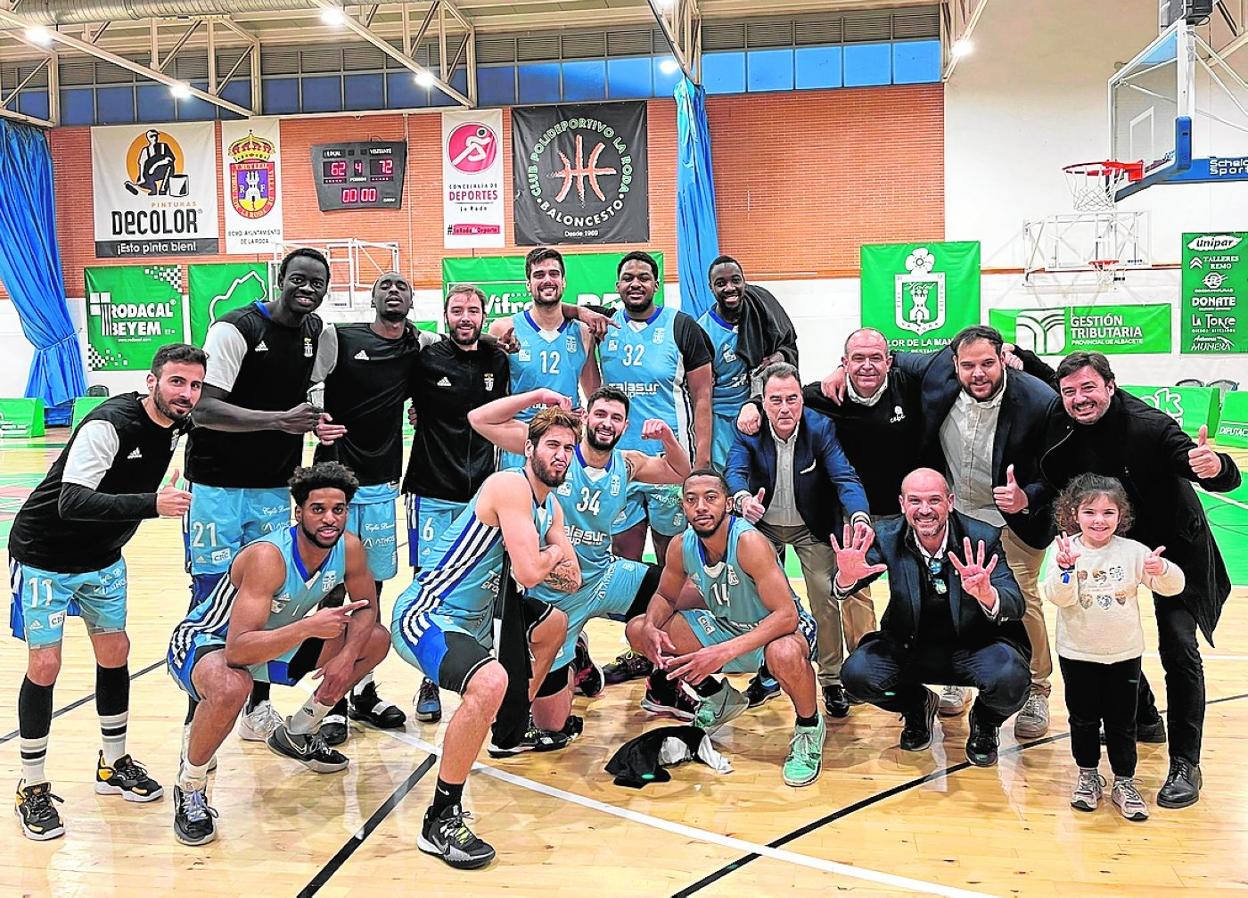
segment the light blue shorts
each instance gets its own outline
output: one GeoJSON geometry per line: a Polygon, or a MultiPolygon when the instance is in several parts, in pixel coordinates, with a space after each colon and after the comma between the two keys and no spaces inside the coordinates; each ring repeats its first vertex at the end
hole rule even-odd
{"type": "Polygon", "coordinates": [[[81,616],[91,634],[124,632],[127,618],[127,571],[124,558],[106,568],[91,572],[73,574],[48,571],[10,561],[12,591],[11,624],[14,636],[25,640],[30,648],[44,648],[61,643],[66,614],[81,616]]]}
{"type": "Polygon", "coordinates": [[[725,471],[729,454],[738,434],[736,423],[737,415],[723,416],[718,413],[714,413],[712,423],[712,436],[711,459],[714,466],[721,471],[725,471]]]}
{"type": "Polygon", "coordinates": [[[646,576],[650,565],[627,559],[615,559],[600,576],[585,584],[576,593],[562,593],[540,586],[529,591],[531,595],[546,602],[563,611],[568,617],[566,638],[551,667],[553,671],[572,662],[577,639],[587,622],[594,618],[604,618],[614,615],[624,615],[629,611],[646,576]]]}
{"type": "Polygon", "coordinates": [[[422,497],[410,494],[405,497],[408,532],[409,566],[419,569],[428,566],[432,559],[433,550],[442,533],[447,531],[457,516],[466,508],[468,503],[463,503],[422,497]]]}
{"type": "Polygon", "coordinates": [[[626,504],[612,526],[613,532],[618,533],[627,530],[643,520],[647,520],[651,528],[658,534],[670,537],[682,533],[688,525],[681,507],[680,485],[650,484],[630,481],[627,487],[626,504]]]}
{"type": "MultiPolygon", "coordinates": [[[[695,636],[704,647],[724,643],[751,630],[756,625],[745,625],[719,619],[706,608],[680,611],[695,636]]],[[[723,667],[724,673],[754,673],[762,666],[764,658],[764,646],[736,657],[723,667]]],[[[817,627],[814,618],[803,609],[799,608],[799,621],[798,630],[808,643],[810,660],[815,661],[817,657],[817,627]]]]}
{"type": "Polygon", "coordinates": [[[374,579],[380,581],[389,580],[397,575],[397,528],[395,502],[399,495],[397,484],[379,484],[360,487],[349,506],[347,529],[359,537],[366,552],[368,563],[374,579]]]}
{"type": "Polygon", "coordinates": [[[263,536],[289,526],[291,522],[291,503],[289,489],[285,487],[260,489],[219,487],[193,484],[191,506],[184,520],[184,542],[188,570],[192,575],[219,574],[227,571],[235,555],[247,544],[263,536]]]}
{"type": "MultiPolygon", "coordinates": [[[[193,684],[193,671],[196,664],[209,653],[225,650],[225,639],[210,632],[186,632],[180,627],[175,630],[166,658],[167,670],[182,690],[195,701],[203,701],[193,684]]],[[[292,687],[316,667],[325,641],[312,636],[283,654],[279,658],[249,666],[248,671],[254,682],[263,682],[292,687]]]]}

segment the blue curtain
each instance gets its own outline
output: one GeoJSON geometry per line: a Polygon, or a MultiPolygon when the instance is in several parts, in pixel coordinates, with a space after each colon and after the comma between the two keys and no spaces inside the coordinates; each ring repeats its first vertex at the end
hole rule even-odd
{"type": "Polygon", "coordinates": [[[86,393],[86,383],[81,350],[66,301],[56,229],[51,155],[45,131],[0,119],[0,279],[15,304],[24,333],[36,350],[24,395],[44,400],[49,424],[69,423],[73,399],[86,393]]]}
{"type": "Polygon", "coordinates": [[[678,144],[677,195],[677,238],[682,310],[697,319],[713,305],[714,299],[708,286],[707,271],[712,260],[719,255],[719,247],[709,128],[705,110],[705,91],[684,77],[676,86],[674,92],[677,109],[678,144]]]}

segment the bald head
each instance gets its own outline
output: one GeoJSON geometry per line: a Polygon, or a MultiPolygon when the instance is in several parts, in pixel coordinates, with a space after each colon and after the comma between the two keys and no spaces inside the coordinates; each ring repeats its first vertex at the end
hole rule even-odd
{"type": "Polygon", "coordinates": [[[930,550],[938,543],[945,529],[949,514],[953,507],[953,496],[943,475],[931,468],[919,468],[907,475],[902,481],[900,501],[902,513],[920,541],[930,550]]]}
{"type": "Polygon", "coordinates": [[[390,271],[382,274],[374,283],[372,291],[372,303],[378,318],[383,321],[394,322],[404,321],[411,310],[413,297],[410,283],[401,273],[390,271]]]}
{"type": "Polygon", "coordinates": [[[880,331],[870,328],[862,328],[851,333],[845,344],[845,351],[842,361],[848,379],[855,393],[862,398],[873,398],[886,384],[891,364],[887,341],[880,331]]]}

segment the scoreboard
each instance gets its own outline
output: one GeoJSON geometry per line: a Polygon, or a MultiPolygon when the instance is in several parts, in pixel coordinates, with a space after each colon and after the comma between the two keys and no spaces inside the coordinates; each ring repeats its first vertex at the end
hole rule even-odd
{"type": "Polygon", "coordinates": [[[312,146],[313,177],[320,211],[382,208],[401,209],[407,150],[406,141],[367,141],[312,146]]]}

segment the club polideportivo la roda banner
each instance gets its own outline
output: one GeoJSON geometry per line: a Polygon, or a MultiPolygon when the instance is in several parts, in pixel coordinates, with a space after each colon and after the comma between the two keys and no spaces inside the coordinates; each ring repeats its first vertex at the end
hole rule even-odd
{"type": "Polygon", "coordinates": [[[976,241],[869,245],[861,246],[861,326],[878,329],[886,338],[891,348],[908,351],[928,351],[942,349],[962,328],[980,323],[980,243],[976,241]]]}
{"type": "MultiPolygon", "coordinates": [[[[453,284],[472,284],[483,290],[487,296],[485,312],[487,321],[522,312],[531,301],[524,272],[524,255],[483,257],[449,257],[442,260],[443,294],[453,284]]],[[[564,257],[566,272],[564,302],[600,305],[617,308],[620,295],[615,291],[620,253],[566,253],[564,257]]],[[[655,304],[663,305],[664,253],[654,252],[659,268],[658,286],[655,297],[655,304]]]]}

